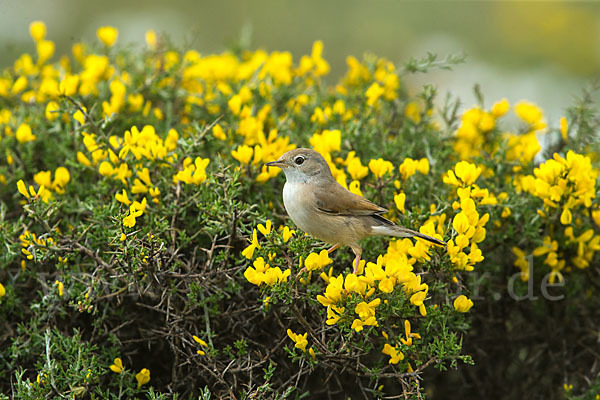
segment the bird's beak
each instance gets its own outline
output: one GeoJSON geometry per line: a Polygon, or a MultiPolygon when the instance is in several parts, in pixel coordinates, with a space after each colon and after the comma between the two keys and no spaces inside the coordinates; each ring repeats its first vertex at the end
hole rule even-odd
{"type": "Polygon", "coordinates": [[[268,162],[263,165],[267,166],[276,167],[282,168],[287,165],[285,163],[285,162],[278,160],[274,161],[268,162]]]}

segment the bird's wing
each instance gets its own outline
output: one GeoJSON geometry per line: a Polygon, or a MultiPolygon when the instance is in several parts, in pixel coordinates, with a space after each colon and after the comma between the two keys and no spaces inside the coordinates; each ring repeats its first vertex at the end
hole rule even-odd
{"type": "Polygon", "coordinates": [[[331,184],[326,190],[319,190],[314,192],[314,199],[317,210],[324,213],[332,215],[361,216],[378,215],[387,212],[387,209],[379,206],[362,197],[347,190],[338,184],[335,185],[331,184]]]}

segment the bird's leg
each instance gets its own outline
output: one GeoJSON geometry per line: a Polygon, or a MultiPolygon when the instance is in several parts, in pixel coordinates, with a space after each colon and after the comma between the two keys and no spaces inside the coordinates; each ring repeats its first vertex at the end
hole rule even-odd
{"type": "Polygon", "coordinates": [[[355,258],[354,263],[354,268],[353,273],[356,274],[360,263],[360,256],[357,255],[355,258]]]}
{"type": "Polygon", "coordinates": [[[356,245],[352,245],[350,246],[356,257],[355,256],[354,264],[354,268],[353,273],[356,274],[359,266],[362,253],[362,250],[360,246],[356,245]]]}
{"type": "Polygon", "coordinates": [[[336,244],[327,250],[328,254],[332,253],[334,251],[341,246],[340,245],[338,242],[337,244],[336,244]]]}

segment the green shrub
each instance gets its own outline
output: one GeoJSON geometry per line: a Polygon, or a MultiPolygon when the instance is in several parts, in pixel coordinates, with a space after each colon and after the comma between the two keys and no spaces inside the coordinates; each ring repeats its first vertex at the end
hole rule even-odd
{"type": "Polygon", "coordinates": [[[78,398],[196,398],[383,397],[424,398],[427,393],[473,397],[519,398],[524,392],[551,398],[593,398],[599,389],[597,363],[600,220],[597,160],[598,116],[591,97],[584,97],[556,127],[547,127],[542,110],[532,103],[499,101],[487,110],[483,102],[459,115],[457,100],[435,109],[436,90],[430,86],[411,96],[401,80],[406,74],[438,67],[447,68],[460,59],[414,59],[401,68],[380,57],[347,58],[348,71],[335,87],[322,81],[329,70],[320,41],[296,65],[289,53],[239,50],[210,55],[179,50],[149,31],[145,50],[114,47],[117,31],[107,26],[98,30],[99,44],[74,44],[71,56],[64,55],[51,64],[55,45],[45,39],[45,25],[35,22],[30,28],[38,56],[24,54],[0,75],[0,283],[0,309],[4,322],[0,390],[14,398],[69,397],[78,398]],[[283,177],[278,169],[262,165],[296,146],[313,147],[327,159],[337,182],[389,209],[385,216],[404,226],[447,241],[446,248],[418,240],[371,238],[364,241],[363,261],[355,275],[347,248],[328,255],[324,245],[305,235],[288,220],[281,201],[283,177]]]}

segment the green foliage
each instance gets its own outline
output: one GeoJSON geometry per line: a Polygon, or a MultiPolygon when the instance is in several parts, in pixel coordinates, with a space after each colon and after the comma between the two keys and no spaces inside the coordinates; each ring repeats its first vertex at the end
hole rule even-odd
{"type": "Polygon", "coordinates": [[[334,88],[320,81],[329,69],[319,42],[295,65],[287,52],[242,51],[210,55],[177,50],[163,40],[149,40],[147,49],[116,49],[110,29],[98,33],[103,45],[74,46],[73,55],[49,64],[54,49],[37,33],[38,56],[22,56],[0,76],[0,279],[5,292],[0,298],[0,313],[5,324],[0,361],[0,390],[10,397],[27,399],[66,396],[77,398],[313,398],[318,397],[425,398],[427,393],[469,398],[518,397],[526,393],[569,398],[594,398],[597,389],[597,339],[600,226],[597,177],[597,114],[592,93],[584,96],[558,128],[548,128],[541,109],[524,101],[512,106],[516,119],[505,118],[511,106],[503,100],[486,109],[481,91],[477,91],[481,104],[463,112],[450,97],[438,110],[436,89],[429,85],[413,97],[403,85],[402,74],[449,67],[463,60],[459,55],[440,61],[434,54],[399,67],[380,57],[348,58],[348,72],[334,88]],[[446,241],[446,248],[408,239],[369,238],[363,241],[363,263],[354,274],[352,253],[343,248],[333,253],[292,225],[280,200],[284,174],[263,165],[295,147],[313,147],[325,156],[337,181],[390,210],[385,215],[399,224],[446,241]]]}

